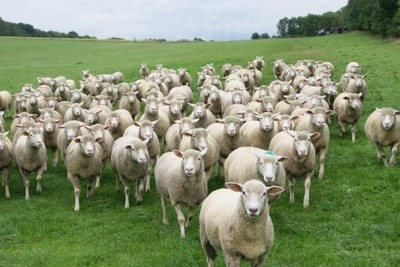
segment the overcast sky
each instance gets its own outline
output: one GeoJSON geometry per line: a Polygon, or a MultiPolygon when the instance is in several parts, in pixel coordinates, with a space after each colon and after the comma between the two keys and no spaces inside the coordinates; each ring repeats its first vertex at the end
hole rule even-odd
{"type": "Polygon", "coordinates": [[[255,0],[251,1],[227,0],[176,0],[172,1],[166,0],[117,0],[111,1],[89,0],[3,0],[0,4],[0,16],[4,21],[32,24],[35,28],[47,31],[52,30],[66,33],[74,31],[81,35],[94,36],[101,39],[116,37],[127,39],[144,39],[148,38],[173,40],[186,39],[192,40],[195,36],[206,40],[233,40],[250,39],[252,32],[267,33],[271,36],[276,34],[276,26],[280,18],[289,17],[305,16],[309,14],[320,14],[330,11],[336,11],[348,4],[346,0],[255,0]]]}

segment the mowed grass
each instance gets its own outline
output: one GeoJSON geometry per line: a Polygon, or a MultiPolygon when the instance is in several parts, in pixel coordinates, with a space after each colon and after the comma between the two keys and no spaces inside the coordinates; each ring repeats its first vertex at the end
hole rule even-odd
{"type": "MultiPolygon", "coordinates": [[[[141,63],[147,62],[152,70],[157,63],[169,68],[186,67],[196,83],[201,66],[213,62],[219,74],[222,64],[227,63],[245,65],[256,56],[263,56],[267,63],[262,84],[268,84],[273,78],[271,61],[281,57],[286,63],[293,63],[299,59],[312,59],[332,62],[336,68],[334,80],[338,81],[348,62],[356,61],[361,64],[363,73],[368,74],[367,82],[369,89],[355,143],[351,142],[350,128],[341,139],[338,134],[336,119],[332,119],[331,138],[324,180],[319,180],[315,175],[311,186],[310,207],[305,210],[302,204],[304,189],[304,179],[298,179],[295,190],[297,202],[289,204],[288,193],[284,193],[279,200],[271,205],[271,215],[275,228],[275,243],[266,263],[271,266],[391,266],[400,265],[400,216],[399,212],[400,196],[399,162],[392,168],[385,168],[377,159],[374,148],[366,139],[363,128],[366,118],[377,107],[390,107],[399,108],[400,94],[399,77],[400,45],[395,41],[379,39],[359,32],[325,37],[250,41],[191,43],[146,43],[123,41],[109,41],[46,39],[0,38],[0,89],[17,93],[25,82],[37,85],[36,77],[64,75],[79,84],[83,69],[89,69],[95,74],[121,71],[126,81],[131,82],[139,78],[138,70],[141,63]]],[[[187,230],[187,239],[180,239],[175,210],[169,208],[170,225],[162,224],[161,204],[152,179],[152,190],[144,195],[142,205],[136,205],[131,192],[131,209],[124,209],[123,191],[115,192],[115,176],[109,164],[104,170],[101,186],[90,199],[86,199],[86,182],[82,182],[81,211],[77,213],[73,211],[74,196],[72,186],[67,179],[65,167],[60,159],[57,167],[53,168],[50,164],[43,178],[43,193],[38,197],[34,191],[35,180],[31,175],[31,200],[25,201],[18,172],[14,165],[11,171],[11,199],[5,200],[4,189],[0,189],[0,266],[206,266],[205,257],[199,241],[198,226],[198,208],[194,222],[187,230]]],[[[223,177],[217,177],[215,173],[209,183],[209,192],[224,186],[223,177]]],[[[223,255],[219,253],[218,266],[224,266],[223,255]]],[[[193,90],[198,94],[194,84],[193,90]]]]}

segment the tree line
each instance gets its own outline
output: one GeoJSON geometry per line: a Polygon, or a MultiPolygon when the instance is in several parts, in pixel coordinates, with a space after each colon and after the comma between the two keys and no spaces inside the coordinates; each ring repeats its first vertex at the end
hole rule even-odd
{"type": "Polygon", "coordinates": [[[285,17],[280,19],[277,25],[277,37],[304,37],[332,33],[341,33],[350,30],[367,31],[387,37],[400,37],[400,0],[349,0],[346,6],[335,12],[326,12],[321,15],[309,14],[306,16],[295,17],[289,18],[285,17]]]}
{"type": "Polygon", "coordinates": [[[83,36],[79,36],[75,31],[71,31],[67,33],[63,33],[55,31],[44,31],[34,28],[32,25],[23,23],[13,23],[5,21],[0,17],[0,36],[11,36],[34,37],[40,37],[63,38],[96,38],[87,35],[83,36]]]}

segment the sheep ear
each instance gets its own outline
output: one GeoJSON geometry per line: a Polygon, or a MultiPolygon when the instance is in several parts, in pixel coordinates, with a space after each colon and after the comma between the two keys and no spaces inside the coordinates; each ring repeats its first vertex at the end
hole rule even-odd
{"type": "Polygon", "coordinates": [[[132,149],[132,145],[130,144],[129,144],[124,147],[127,149],[132,149]]]}
{"type": "Polygon", "coordinates": [[[231,182],[227,182],[226,184],[225,182],[225,186],[229,189],[236,192],[241,192],[242,190],[242,185],[238,183],[231,182]]]}
{"type": "Polygon", "coordinates": [[[150,140],[150,137],[146,138],[146,139],[142,141],[146,146],[150,140]]]}
{"type": "Polygon", "coordinates": [[[343,96],[344,101],[345,100],[349,100],[350,98],[347,96],[343,96]]]}
{"type": "Polygon", "coordinates": [[[140,127],[140,122],[134,121],[133,120],[133,125],[134,125],[138,127],[140,127]]]}
{"type": "Polygon", "coordinates": [[[223,119],[216,119],[217,122],[221,123],[225,123],[225,120],[223,119]]]}
{"type": "Polygon", "coordinates": [[[157,123],[158,123],[160,119],[156,120],[151,122],[153,128],[157,123]]]}
{"type": "Polygon", "coordinates": [[[310,135],[309,135],[311,139],[316,139],[320,137],[321,135],[321,133],[317,132],[313,132],[315,133],[310,133],[310,135]]]}
{"type": "Polygon", "coordinates": [[[205,150],[200,151],[201,158],[202,157],[203,157],[207,154],[208,148],[203,149],[205,150]]]}
{"type": "Polygon", "coordinates": [[[266,187],[268,197],[271,198],[269,197],[274,197],[282,193],[283,191],[284,193],[284,188],[283,188],[279,186],[273,186],[269,187],[266,187]]]}
{"type": "Polygon", "coordinates": [[[277,156],[277,158],[278,162],[285,161],[289,159],[289,157],[283,156],[277,156]]]}
{"type": "Polygon", "coordinates": [[[382,113],[382,109],[375,107],[375,108],[378,112],[382,113]]]}
{"type": "Polygon", "coordinates": [[[102,141],[102,137],[97,137],[93,140],[98,143],[102,141]]]}
{"type": "Polygon", "coordinates": [[[85,125],[84,127],[90,131],[92,130],[92,127],[90,126],[85,125]]]}
{"type": "Polygon", "coordinates": [[[332,116],[331,115],[335,114],[335,111],[331,110],[328,110],[324,113],[328,116],[332,116]]]}
{"type": "Polygon", "coordinates": [[[172,151],[177,157],[182,158],[183,158],[183,152],[178,150],[174,150],[172,151]]]}
{"type": "Polygon", "coordinates": [[[80,137],[76,137],[75,139],[74,137],[74,142],[79,143],[81,142],[81,138],[80,137]]]}

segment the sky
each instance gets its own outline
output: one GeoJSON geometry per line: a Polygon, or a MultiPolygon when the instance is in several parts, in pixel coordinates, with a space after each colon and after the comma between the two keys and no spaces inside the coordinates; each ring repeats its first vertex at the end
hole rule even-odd
{"type": "Polygon", "coordinates": [[[88,35],[103,39],[115,37],[131,40],[154,39],[164,39],[171,41],[185,39],[191,40],[196,37],[205,40],[225,41],[232,40],[248,40],[255,31],[260,34],[267,33],[271,36],[276,34],[276,25],[280,19],[316,14],[320,15],[329,11],[336,11],[347,5],[347,0],[254,0],[250,1],[236,0],[173,0],[116,0],[112,1],[100,0],[14,0],[0,2],[0,17],[4,20],[9,22],[30,24],[39,30],[52,31],[67,33],[74,30],[81,36],[88,35]]]}

